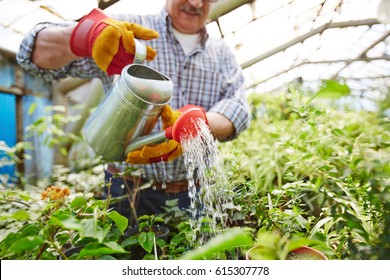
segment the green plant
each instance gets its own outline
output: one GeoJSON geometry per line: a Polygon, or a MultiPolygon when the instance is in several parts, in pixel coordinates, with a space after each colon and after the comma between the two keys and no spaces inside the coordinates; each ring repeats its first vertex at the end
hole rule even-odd
{"type": "MultiPolygon", "coordinates": [[[[68,124],[77,122],[81,117],[81,115],[69,116],[65,115],[66,109],[64,106],[47,106],[45,109],[45,115],[39,118],[30,125],[26,127],[26,132],[25,138],[29,139],[28,138],[36,134],[45,136],[44,139],[43,144],[53,147],[55,146],[59,148],[59,152],[65,157],[68,153],[69,146],[74,143],[82,140],[81,136],[73,133],[66,132],[64,127],[68,124]]],[[[29,109],[29,115],[32,115],[36,109],[37,104],[33,103],[29,109]]]]}
{"type": "MultiPolygon", "coordinates": [[[[16,166],[23,163],[23,160],[27,160],[32,158],[24,151],[33,149],[31,143],[27,142],[19,142],[13,147],[9,147],[4,141],[0,141],[0,168],[7,166],[16,166]]],[[[16,170],[16,175],[17,179],[11,179],[8,174],[0,174],[0,187],[10,187],[18,185],[20,186],[24,186],[24,182],[22,182],[23,178],[21,174],[16,170]]]]}
{"type": "Polygon", "coordinates": [[[238,225],[248,225],[256,229],[264,227],[271,231],[275,230],[282,234],[299,234],[304,237],[324,242],[333,251],[328,253],[332,258],[349,259],[379,259],[390,258],[388,241],[390,208],[386,198],[389,192],[390,164],[389,148],[390,138],[388,118],[379,118],[375,112],[357,111],[347,107],[341,107],[335,102],[317,98],[326,95],[326,91],[320,94],[292,90],[288,93],[259,94],[250,97],[253,110],[253,120],[250,128],[234,141],[221,144],[220,149],[225,161],[225,168],[235,193],[234,204],[240,206],[241,210],[234,210],[231,215],[232,223],[238,225]]]}
{"type": "Polygon", "coordinates": [[[127,190],[126,194],[120,197],[111,198],[111,182],[107,182],[107,186],[108,192],[107,190],[109,200],[115,200],[117,203],[123,199],[127,199],[129,203],[130,211],[130,224],[136,224],[139,228],[139,219],[135,204],[139,195],[139,191],[144,188],[151,187],[148,183],[141,185],[141,171],[139,168],[132,166],[127,166],[124,170],[113,175],[113,178],[123,178],[124,186],[127,190]],[[131,177],[133,182],[132,186],[129,186],[125,177],[131,177]]]}
{"type": "Polygon", "coordinates": [[[6,190],[1,192],[1,205],[4,210],[0,216],[3,234],[0,244],[0,258],[5,259],[56,259],[60,257],[64,259],[77,257],[87,259],[104,258],[108,255],[127,253],[118,243],[128,225],[128,220],[115,211],[107,211],[105,202],[101,200],[95,200],[91,197],[75,196],[71,199],[67,198],[70,193],[68,188],[50,187],[42,193],[41,198],[26,192],[15,190],[6,190]],[[66,256],[66,249],[80,245],[84,246],[76,256],[66,256]]]}
{"type": "Polygon", "coordinates": [[[153,215],[144,215],[138,218],[139,223],[134,227],[128,230],[130,236],[124,240],[121,244],[124,248],[128,248],[129,250],[133,252],[133,257],[140,259],[156,259],[165,258],[163,255],[163,250],[167,240],[168,239],[169,229],[160,224],[164,222],[163,218],[153,215]]]}

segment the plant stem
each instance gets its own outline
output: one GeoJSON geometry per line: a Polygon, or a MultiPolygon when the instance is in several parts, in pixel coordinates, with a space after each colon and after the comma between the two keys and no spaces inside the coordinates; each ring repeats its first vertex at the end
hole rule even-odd
{"type": "Polygon", "coordinates": [[[48,246],[48,245],[46,242],[40,249],[35,259],[35,260],[39,260],[41,256],[48,246]]]}
{"type": "Polygon", "coordinates": [[[130,193],[128,191],[127,196],[129,201],[131,213],[133,218],[134,218],[135,222],[137,227],[139,227],[139,223],[137,214],[135,206],[132,198],[130,193]]]}
{"type": "MultiPolygon", "coordinates": [[[[55,243],[53,239],[53,238],[58,231],[60,229],[58,228],[56,229],[50,234],[49,234],[48,238],[51,243],[52,241],[52,243],[56,248],[56,250],[60,253],[59,251],[62,251],[54,245],[55,243]]],[[[38,260],[39,260],[44,251],[47,249],[48,245],[48,243],[44,243],[38,253],[35,259],[38,260]]]]}
{"type": "Polygon", "coordinates": [[[274,226],[278,231],[281,235],[283,232],[279,227],[272,219],[268,214],[268,212],[264,209],[261,207],[259,207],[259,208],[266,216],[269,220],[274,226]]]}
{"type": "Polygon", "coordinates": [[[155,260],[158,260],[157,248],[156,241],[156,236],[155,234],[153,238],[154,248],[154,252],[155,260]]]}
{"type": "MultiPolygon", "coordinates": [[[[111,192],[112,178],[110,178],[108,183],[107,185],[107,189],[108,189],[106,202],[105,209],[105,213],[107,213],[110,204],[111,192]]],[[[106,215],[103,215],[102,217],[102,221],[104,224],[105,220],[106,215]]]]}
{"type": "Polygon", "coordinates": [[[127,195],[129,202],[131,213],[133,218],[134,218],[136,226],[139,227],[138,214],[137,215],[135,204],[139,188],[140,181],[140,177],[138,176],[133,175],[133,189],[131,189],[126,180],[122,177],[122,179],[124,183],[127,190],[127,195]]]}
{"type": "Polygon", "coordinates": [[[12,202],[21,204],[29,208],[32,207],[26,203],[22,202],[23,201],[13,200],[7,199],[8,202],[12,202]]]}

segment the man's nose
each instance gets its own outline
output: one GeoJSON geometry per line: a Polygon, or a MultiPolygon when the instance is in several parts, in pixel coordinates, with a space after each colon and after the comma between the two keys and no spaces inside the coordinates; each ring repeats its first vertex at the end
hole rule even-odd
{"type": "Polygon", "coordinates": [[[205,0],[189,0],[189,2],[193,7],[197,8],[201,8],[203,5],[203,1],[205,0]]]}

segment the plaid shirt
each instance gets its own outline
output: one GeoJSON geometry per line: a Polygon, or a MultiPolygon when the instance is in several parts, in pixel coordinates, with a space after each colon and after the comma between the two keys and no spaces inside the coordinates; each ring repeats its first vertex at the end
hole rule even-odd
{"type": "MultiPolygon", "coordinates": [[[[149,45],[156,49],[158,54],[155,60],[150,62],[144,62],[149,66],[159,71],[172,79],[174,86],[173,96],[170,104],[173,109],[177,109],[187,104],[193,104],[201,106],[207,111],[220,113],[230,120],[234,124],[235,134],[229,140],[233,139],[249,126],[250,119],[249,108],[245,97],[244,80],[241,69],[231,51],[223,41],[208,37],[205,27],[202,33],[202,46],[186,56],[173,34],[171,20],[165,8],[159,14],[146,16],[128,15],[113,15],[112,18],[119,20],[133,22],[155,30],[160,34],[159,38],[148,42],[149,45]]],[[[74,62],[57,70],[49,70],[41,69],[31,62],[31,55],[37,34],[41,30],[49,26],[66,26],[70,23],[40,23],[26,35],[21,45],[17,58],[18,63],[27,71],[34,75],[38,75],[48,81],[71,76],[83,78],[101,78],[106,93],[110,88],[114,79],[99,69],[91,58],[85,58],[74,62]]],[[[183,156],[173,161],[142,165],[144,178],[158,182],[169,182],[186,180],[186,172],[183,156]]],[[[161,130],[161,123],[158,123],[153,130],[161,130]]]]}

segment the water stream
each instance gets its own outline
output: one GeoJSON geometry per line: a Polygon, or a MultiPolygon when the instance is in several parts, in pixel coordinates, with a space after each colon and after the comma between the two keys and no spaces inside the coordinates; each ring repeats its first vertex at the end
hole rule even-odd
{"type": "Polygon", "coordinates": [[[214,235],[217,231],[226,227],[228,216],[223,206],[230,204],[227,200],[229,196],[225,196],[225,190],[224,186],[227,186],[227,182],[223,168],[216,141],[212,135],[207,124],[203,120],[199,119],[197,123],[199,133],[195,137],[191,136],[182,136],[183,155],[187,171],[187,177],[189,188],[189,195],[191,199],[191,204],[190,209],[191,213],[190,224],[193,230],[193,241],[202,244],[210,237],[214,235]]]}

